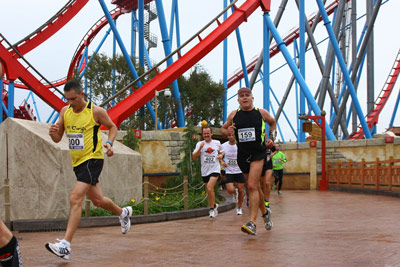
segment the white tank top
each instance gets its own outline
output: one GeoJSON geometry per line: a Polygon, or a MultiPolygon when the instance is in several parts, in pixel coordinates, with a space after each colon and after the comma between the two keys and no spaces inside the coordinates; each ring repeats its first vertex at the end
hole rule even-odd
{"type": "Polygon", "coordinates": [[[227,167],[225,167],[226,174],[236,174],[241,173],[241,171],[237,163],[237,145],[235,144],[233,145],[229,144],[229,141],[226,142],[222,144],[222,149],[224,152],[224,162],[227,163],[227,167]]]}

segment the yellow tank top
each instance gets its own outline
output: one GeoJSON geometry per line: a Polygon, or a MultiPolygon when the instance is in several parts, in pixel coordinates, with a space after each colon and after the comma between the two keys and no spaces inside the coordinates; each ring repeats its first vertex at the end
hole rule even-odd
{"type": "Polygon", "coordinates": [[[71,106],[69,106],[64,114],[64,126],[66,134],[69,140],[69,147],[73,168],[90,159],[103,159],[104,157],[100,128],[100,124],[94,121],[92,103],[88,102],[84,110],[79,113],[74,112],[71,106]]]}

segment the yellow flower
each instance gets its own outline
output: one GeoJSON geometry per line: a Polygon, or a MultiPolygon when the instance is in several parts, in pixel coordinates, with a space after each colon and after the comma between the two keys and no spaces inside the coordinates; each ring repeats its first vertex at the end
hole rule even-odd
{"type": "Polygon", "coordinates": [[[168,192],[166,191],[168,190],[164,190],[164,193],[168,192]]]}
{"type": "Polygon", "coordinates": [[[156,191],[158,191],[158,187],[156,187],[156,191]]]}
{"type": "Polygon", "coordinates": [[[205,193],[205,191],[202,191],[202,195],[206,194],[205,193]]]}
{"type": "Polygon", "coordinates": [[[156,199],[157,201],[161,198],[157,196],[155,199],[156,199]]]}
{"type": "Polygon", "coordinates": [[[131,199],[131,202],[134,203],[135,203],[135,199],[131,199]]]}
{"type": "Polygon", "coordinates": [[[153,191],[152,193],[151,191],[151,195],[154,195],[153,191]]]}
{"type": "Polygon", "coordinates": [[[166,193],[164,193],[163,196],[166,196],[166,193]]]}

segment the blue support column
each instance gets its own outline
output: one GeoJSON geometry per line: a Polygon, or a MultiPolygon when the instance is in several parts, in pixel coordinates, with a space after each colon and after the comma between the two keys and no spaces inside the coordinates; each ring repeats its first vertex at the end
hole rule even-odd
{"type": "MultiPolygon", "coordinates": [[[[250,88],[250,85],[248,76],[246,60],[245,60],[242,42],[239,28],[236,28],[235,31],[239,52],[240,57],[241,61],[243,76],[245,83],[246,87],[250,88]]],[[[232,5],[232,14],[235,10],[233,6],[232,5]]],[[[234,0],[231,0],[231,4],[233,1],[234,0]]]]}
{"type": "Polygon", "coordinates": [[[176,17],[175,15],[176,27],[176,33],[177,43],[177,47],[180,47],[181,45],[180,33],[180,29],[179,12],[179,6],[177,2],[175,9],[175,11],[176,17]]]}
{"type": "Polygon", "coordinates": [[[396,115],[400,100],[400,89],[399,91],[395,105],[392,115],[388,128],[392,127],[394,122],[395,117],[396,115]]]}
{"type": "MultiPolygon", "coordinates": [[[[227,82],[227,66],[228,62],[227,58],[228,40],[228,36],[223,42],[223,79],[224,93],[223,112],[223,123],[225,123],[227,119],[227,93],[228,89],[227,82]]],[[[224,10],[226,9],[227,5],[227,0],[223,0],[223,6],[224,10]]],[[[227,18],[227,11],[226,11],[223,16],[224,22],[227,18]]]]}
{"type": "MultiPolygon", "coordinates": [[[[299,0],[299,40],[299,62],[300,72],[303,77],[304,81],[305,79],[305,19],[306,21],[305,14],[305,1],[303,0],[299,0]]],[[[305,105],[305,97],[302,91],[300,91],[300,96],[299,100],[300,108],[300,114],[306,114],[305,105]]],[[[300,121],[299,128],[300,129],[299,134],[299,141],[301,142],[305,142],[305,132],[303,132],[303,126],[302,121],[300,121]]]]}
{"type": "Polygon", "coordinates": [[[172,1],[171,12],[170,25],[169,29],[170,29],[169,35],[169,39],[172,46],[173,38],[174,26],[174,22],[176,14],[176,7],[177,3],[176,0],[174,0],[172,1]]]}
{"type": "MultiPolygon", "coordinates": [[[[266,17],[264,15],[264,20],[268,25],[268,27],[276,42],[279,48],[286,60],[295,77],[299,84],[301,89],[314,112],[316,116],[321,116],[321,111],[319,107],[309,89],[306,83],[298,69],[296,65],[293,61],[290,55],[284,42],[280,36],[271,19],[268,12],[266,17]]],[[[336,139],[331,129],[327,125],[326,130],[326,134],[329,140],[336,140],[336,139]]]]}
{"type": "Polygon", "coordinates": [[[9,80],[8,91],[8,101],[7,108],[8,106],[7,115],[8,117],[13,118],[14,116],[14,99],[15,91],[14,82],[13,80],[9,80]]]}
{"type": "MultiPolygon", "coordinates": [[[[165,56],[167,56],[171,54],[171,44],[168,35],[168,31],[166,25],[166,21],[163,7],[162,0],[155,0],[156,4],[159,21],[160,29],[161,30],[162,40],[164,48],[165,56]]],[[[176,108],[178,127],[184,127],[185,125],[184,114],[181,102],[179,89],[177,81],[176,80],[172,82],[173,90],[173,96],[178,102],[178,104],[176,108]]],[[[170,66],[173,62],[173,61],[172,57],[171,57],[167,59],[167,66],[170,66]]]]}
{"type": "MultiPolygon", "coordinates": [[[[91,63],[94,58],[94,56],[98,54],[98,52],[104,43],[111,31],[111,28],[109,28],[106,32],[104,36],[90,58],[91,59],[88,59],[86,64],[84,70],[81,72],[79,77],[82,78],[88,68],[89,64],[91,63]]],[[[88,49],[86,46],[85,51],[88,49]]],[[[81,69],[79,68],[78,68],[79,70],[81,69]]]]}
{"type": "MultiPolygon", "coordinates": [[[[263,74],[264,72],[263,79],[263,108],[267,110],[269,113],[270,109],[270,56],[270,36],[268,26],[266,23],[263,23],[263,60],[264,58],[263,67],[263,74]]],[[[270,125],[266,124],[266,131],[268,134],[269,130],[269,126],[270,125]]],[[[263,17],[267,16],[268,13],[264,13],[263,17]]],[[[267,136],[268,140],[269,138],[269,133],[267,136]]]]}
{"type": "Polygon", "coordinates": [[[327,31],[330,38],[330,42],[333,47],[340,66],[347,84],[349,92],[351,96],[361,124],[366,138],[368,139],[372,138],[372,137],[367,124],[359,102],[353,85],[344,60],[339,47],[332,28],[327,14],[323,4],[321,0],[316,0],[327,31]]]}
{"type": "MultiPolygon", "coordinates": [[[[112,95],[114,95],[116,90],[116,83],[115,79],[116,75],[116,71],[114,67],[112,70],[112,95]]],[[[115,33],[113,36],[113,48],[112,52],[113,58],[114,60],[116,56],[116,42],[115,33]]],[[[114,106],[115,104],[115,97],[111,102],[111,106],[114,106]]],[[[114,20],[115,25],[117,24],[116,20],[115,22],[114,20]]]]}
{"type": "Polygon", "coordinates": [[[136,10],[131,10],[131,57],[134,58],[135,58],[136,54],[136,30],[137,32],[136,23],[136,10]]]}
{"type": "Polygon", "coordinates": [[[142,67],[144,67],[145,63],[144,56],[145,45],[144,38],[144,0],[138,0],[138,5],[139,25],[139,37],[138,35],[139,43],[139,65],[142,67]]]}

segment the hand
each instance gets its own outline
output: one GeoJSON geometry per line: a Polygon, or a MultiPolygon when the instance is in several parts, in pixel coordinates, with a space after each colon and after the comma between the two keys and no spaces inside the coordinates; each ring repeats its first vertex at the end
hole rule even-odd
{"type": "Polygon", "coordinates": [[[222,165],[224,168],[228,166],[226,162],[222,162],[222,165]]]}
{"type": "Polygon", "coordinates": [[[229,126],[227,130],[228,134],[233,134],[235,129],[237,128],[233,125],[232,125],[230,126],[229,126]]]}
{"type": "Polygon", "coordinates": [[[112,146],[108,143],[106,143],[105,142],[104,147],[107,149],[106,154],[108,157],[114,156],[112,155],[114,154],[112,146]]]}
{"type": "Polygon", "coordinates": [[[265,143],[267,147],[272,147],[274,143],[271,139],[268,139],[268,141],[267,139],[265,143]]]}
{"type": "Polygon", "coordinates": [[[200,144],[200,150],[204,147],[205,143],[205,141],[202,141],[200,144]]]}
{"type": "Polygon", "coordinates": [[[59,126],[56,124],[52,124],[49,129],[49,135],[52,136],[56,135],[57,134],[59,130],[59,126]]]}

